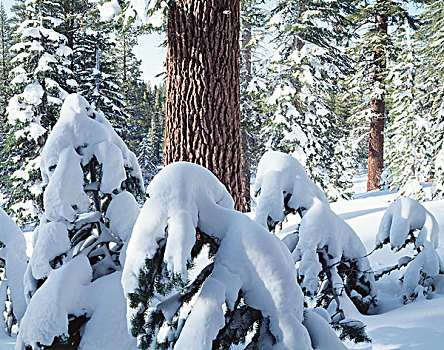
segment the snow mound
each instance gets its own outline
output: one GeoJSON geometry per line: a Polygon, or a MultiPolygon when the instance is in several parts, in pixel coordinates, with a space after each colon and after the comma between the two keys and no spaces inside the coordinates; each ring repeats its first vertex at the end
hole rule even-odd
{"type": "Polygon", "coordinates": [[[328,205],[328,200],[323,192],[313,181],[309,179],[301,163],[293,157],[287,154],[276,151],[268,151],[263,156],[259,162],[254,190],[258,195],[255,221],[265,227],[273,228],[277,222],[281,222],[285,219],[285,214],[292,211],[309,209],[313,204],[315,198],[328,205]]]}
{"type": "MultiPolygon", "coordinates": [[[[23,316],[26,309],[26,303],[24,295],[23,278],[27,265],[26,246],[26,242],[22,232],[11,218],[0,208],[0,241],[4,246],[0,251],[0,258],[5,259],[5,279],[0,280],[0,288],[4,289],[9,288],[11,301],[13,306],[13,314],[19,322],[23,316]]],[[[6,298],[6,293],[1,296],[5,297],[2,301],[2,305],[5,306],[6,298]]]]}
{"type": "Polygon", "coordinates": [[[117,272],[104,277],[91,283],[92,275],[92,269],[86,256],[80,255],[51,273],[46,282],[36,292],[23,318],[17,342],[16,349],[24,349],[25,344],[37,348],[37,344],[50,346],[56,337],[68,336],[68,319],[73,316],[86,316],[89,320],[83,328],[83,333],[79,348],[83,350],[120,349],[132,349],[136,348],[135,340],[126,332],[125,305],[125,300],[120,282],[121,273],[117,272]]]}
{"type": "MultiPolygon", "coordinates": [[[[191,250],[196,241],[196,228],[220,244],[214,259],[213,271],[203,283],[200,293],[194,300],[191,311],[178,313],[180,293],[166,296],[154,295],[147,308],[148,315],[160,310],[170,326],[176,320],[181,326],[169,336],[177,339],[174,349],[211,349],[213,341],[225,324],[225,310],[235,310],[238,298],[242,294],[245,304],[259,311],[270,323],[269,329],[276,340],[275,348],[292,349],[311,349],[311,341],[307,329],[302,325],[303,315],[303,295],[297,283],[293,260],[286,246],[275,236],[243,214],[233,210],[233,200],[224,187],[213,174],[200,166],[188,163],[174,163],[166,167],[153,179],[148,188],[149,198],[146,202],[136,223],[128,247],[127,259],[123,271],[122,282],[125,294],[130,297],[134,293],[147,288],[139,286],[139,274],[146,261],[154,261],[159,251],[165,246],[162,265],[171,273],[178,273],[187,281],[187,263],[190,259],[191,250]]],[[[127,319],[129,323],[144,309],[140,304],[133,309],[129,303],[127,319]]],[[[195,281],[189,281],[187,286],[192,286],[195,281]]]]}

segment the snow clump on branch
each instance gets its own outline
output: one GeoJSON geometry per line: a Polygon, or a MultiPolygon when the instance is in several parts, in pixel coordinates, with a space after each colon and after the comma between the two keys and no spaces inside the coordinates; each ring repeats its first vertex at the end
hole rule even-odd
{"type": "Polygon", "coordinates": [[[291,212],[308,210],[314,203],[315,198],[328,206],[328,200],[323,192],[313,181],[309,179],[303,167],[300,162],[290,155],[276,151],[268,151],[263,156],[259,162],[254,190],[257,194],[257,204],[255,221],[265,227],[274,228],[277,222],[282,222],[287,214],[291,212]]]}

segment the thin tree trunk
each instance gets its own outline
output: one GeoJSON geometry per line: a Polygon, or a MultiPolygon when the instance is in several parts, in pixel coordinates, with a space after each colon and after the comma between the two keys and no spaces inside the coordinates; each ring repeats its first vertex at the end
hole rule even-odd
{"type": "MultiPolygon", "coordinates": [[[[368,172],[367,191],[379,189],[379,185],[383,168],[383,163],[384,159],[383,152],[383,148],[384,144],[383,135],[385,120],[385,97],[383,94],[380,99],[371,101],[371,108],[373,112],[370,123],[369,144],[368,172]]],[[[385,54],[385,48],[383,47],[375,50],[373,54],[373,58],[376,65],[373,78],[373,83],[376,84],[383,85],[385,79],[386,61],[384,56],[385,54]]],[[[379,34],[383,36],[387,36],[388,18],[386,14],[376,14],[376,21],[378,28],[379,34]]],[[[378,0],[378,2],[382,2],[384,0],[378,0]]]]}
{"type": "Polygon", "coordinates": [[[239,69],[239,33],[240,29],[239,8],[239,0],[178,0],[170,6],[168,18],[167,77],[167,95],[166,128],[164,161],[165,165],[178,161],[188,161],[202,165],[214,173],[233,196],[237,210],[244,210],[243,202],[241,158],[240,111],[239,69]]]}

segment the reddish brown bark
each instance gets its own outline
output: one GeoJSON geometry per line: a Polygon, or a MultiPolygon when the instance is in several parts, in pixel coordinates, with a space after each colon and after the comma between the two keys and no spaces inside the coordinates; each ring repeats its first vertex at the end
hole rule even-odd
{"type": "MultiPolygon", "coordinates": [[[[242,22],[241,37],[241,59],[240,80],[244,87],[247,88],[252,79],[252,52],[250,44],[252,37],[252,26],[250,22],[247,22],[252,11],[252,3],[249,1],[241,1],[242,10],[247,21],[242,22]]],[[[252,140],[246,128],[246,125],[243,125],[244,119],[241,120],[243,128],[241,131],[242,153],[242,170],[243,192],[244,207],[245,211],[251,211],[251,198],[250,193],[251,171],[251,163],[250,144],[252,140]]],[[[248,120],[249,116],[246,115],[242,117],[248,120]]]]}
{"type": "MultiPolygon", "coordinates": [[[[383,135],[385,120],[385,96],[383,95],[379,99],[371,101],[371,108],[373,112],[370,123],[369,144],[368,171],[367,191],[378,189],[383,169],[384,156],[383,151],[384,144],[383,135]]],[[[373,59],[376,65],[373,77],[373,83],[382,85],[384,84],[386,67],[385,54],[385,47],[384,43],[380,48],[376,49],[373,53],[373,59]]],[[[383,36],[387,36],[388,20],[387,15],[381,14],[376,14],[376,21],[379,31],[383,36]]],[[[378,0],[380,3],[382,0],[378,0]]]]}
{"type": "Polygon", "coordinates": [[[240,111],[239,71],[239,32],[240,28],[239,9],[239,0],[178,0],[169,7],[168,19],[167,76],[166,130],[164,160],[165,165],[178,161],[188,161],[202,165],[214,173],[233,196],[237,210],[243,210],[241,158],[240,111]]]}

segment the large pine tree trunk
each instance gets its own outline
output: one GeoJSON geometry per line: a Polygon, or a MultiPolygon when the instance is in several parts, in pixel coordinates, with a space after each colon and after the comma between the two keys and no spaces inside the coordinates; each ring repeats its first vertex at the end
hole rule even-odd
{"type": "Polygon", "coordinates": [[[199,164],[212,171],[227,188],[235,200],[236,210],[243,210],[241,158],[239,66],[240,49],[239,44],[240,21],[239,16],[239,0],[178,0],[169,7],[168,24],[167,73],[167,99],[165,149],[164,160],[165,165],[178,161],[187,161],[199,164]]]}
{"type": "MultiPolygon", "coordinates": [[[[242,24],[241,37],[241,66],[240,77],[241,83],[244,88],[247,88],[252,79],[252,53],[251,46],[249,46],[252,36],[252,26],[249,21],[251,14],[251,9],[252,5],[250,0],[245,0],[241,2],[242,9],[244,16],[247,20],[242,24]]],[[[251,174],[251,156],[250,151],[251,137],[247,130],[246,125],[243,124],[243,127],[241,132],[242,146],[242,175],[244,202],[245,210],[250,212],[251,208],[250,186],[251,174]]],[[[248,119],[248,115],[243,117],[248,119]]],[[[244,118],[242,122],[245,122],[244,118]]]]}
{"type": "MultiPolygon", "coordinates": [[[[371,101],[371,108],[373,111],[370,123],[369,144],[368,172],[367,191],[370,191],[378,189],[383,169],[383,164],[384,160],[383,151],[384,144],[383,135],[385,120],[385,96],[383,95],[379,99],[371,101]]],[[[386,67],[385,52],[385,48],[382,47],[375,50],[373,54],[373,58],[376,65],[374,72],[373,79],[374,85],[380,84],[383,85],[384,81],[386,67]]],[[[387,34],[388,22],[388,18],[386,14],[376,14],[376,18],[379,34],[385,37],[387,34]]],[[[384,0],[377,0],[380,2],[384,0]]]]}

